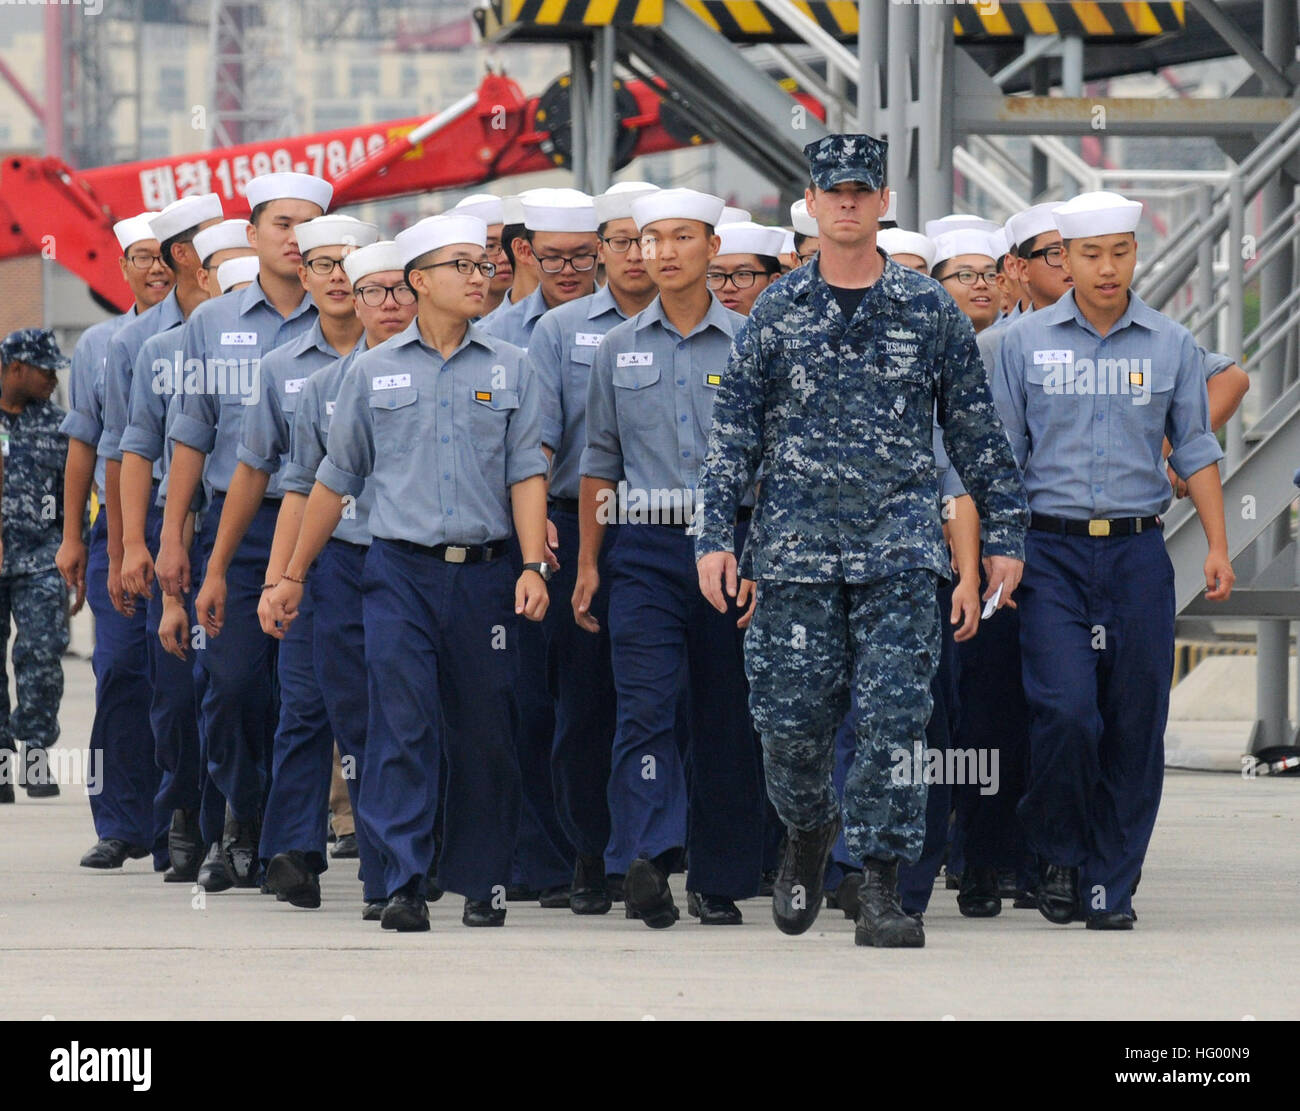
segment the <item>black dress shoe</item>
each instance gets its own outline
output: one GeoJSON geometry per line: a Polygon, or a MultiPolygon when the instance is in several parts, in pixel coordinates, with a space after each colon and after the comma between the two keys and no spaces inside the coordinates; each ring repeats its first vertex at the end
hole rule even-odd
{"type": "Polygon", "coordinates": [[[840,829],[839,816],[812,830],[788,829],[773,895],[773,916],[777,926],[784,934],[797,935],[806,931],[816,920],[822,906],[825,872],[828,858],[840,829]]]}
{"type": "Polygon", "coordinates": [[[863,883],[863,877],[860,872],[852,871],[846,874],[835,891],[826,893],[826,904],[829,909],[840,909],[845,918],[851,920],[857,918],[860,891],[863,883]]]}
{"type": "Polygon", "coordinates": [[[688,902],[688,913],[700,919],[700,925],[740,925],[743,921],[741,912],[734,901],[728,897],[698,893],[689,893],[688,902]]]}
{"type": "Polygon", "coordinates": [[[226,858],[219,843],[213,843],[197,873],[197,883],[209,893],[221,892],[234,886],[234,879],[230,872],[226,858]]]}
{"type": "Polygon", "coordinates": [[[191,882],[196,879],[203,856],[203,845],[199,825],[199,810],[175,809],[172,815],[167,837],[168,852],[170,860],[169,874],[175,872],[176,878],[168,882],[191,882]]]}
{"type": "Polygon", "coordinates": [[[345,834],[337,838],[334,848],[330,850],[330,856],[335,859],[359,859],[359,851],[355,834],[345,834]]]}
{"type": "Polygon", "coordinates": [[[1000,876],[994,868],[968,865],[961,877],[957,902],[960,913],[967,917],[984,918],[998,916],[1002,908],[1000,893],[1000,876]]]}
{"type": "Polygon", "coordinates": [[[421,932],[430,930],[428,910],[426,900],[417,895],[400,892],[391,896],[380,918],[381,928],[403,932],[421,932]]]}
{"type": "Polygon", "coordinates": [[[259,846],[261,827],[260,816],[251,820],[239,821],[227,803],[226,818],[221,847],[236,887],[259,887],[258,872],[260,867],[259,846]]]}
{"type": "Polygon", "coordinates": [[[1038,905],[1036,890],[1018,889],[1016,893],[1012,904],[1014,909],[1037,909],[1038,905]]]}
{"type": "Polygon", "coordinates": [[[42,748],[28,747],[23,755],[26,761],[25,788],[28,798],[46,798],[60,796],[60,789],[49,768],[48,753],[42,748]]]}
{"type": "Polygon", "coordinates": [[[361,915],[363,921],[381,921],[383,913],[388,904],[388,899],[380,899],[366,902],[361,915]]]}
{"type": "Polygon", "coordinates": [[[548,909],[569,909],[571,897],[570,886],[566,884],[541,889],[538,900],[541,907],[548,909]]]}
{"type": "Polygon", "coordinates": [[[506,901],[511,902],[536,902],[540,897],[540,891],[531,888],[524,883],[506,885],[506,901]]]}
{"type": "Polygon", "coordinates": [[[462,925],[469,927],[496,927],[503,926],[506,918],[506,907],[496,908],[491,900],[472,900],[467,898],[464,905],[462,917],[462,925]]]}
{"type": "Polygon", "coordinates": [[[574,877],[571,885],[569,906],[573,913],[580,915],[598,915],[608,913],[612,906],[602,857],[590,857],[578,856],[575,865],[574,877]]]}
{"type": "Polygon", "coordinates": [[[271,857],[266,870],[266,884],[292,906],[311,909],[320,908],[321,900],[319,877],[308,865],[305,854],[297,849],[271,857]]]}
{"type": "Polygon", "coordinates": [[[859,896],[859,911],[855,933],[855,944],[860,946],[890,948],[921,948],[925,943],[923,923],[903,911],[898,898],[897,886],[899,866],[897,860],[887,862],[868,857],[864,863],[863,883],[859,896]]]}
{"type": "Polygon", "coordinates": [[[1019,890],[1017,873],[1015,869],[998,869],[996,873],[999,897],[1003,899],[1013,899],[1019,890]]]}
{"type": "Polygon", "coordinates": [[[1076,916],[1082,912],[1078,898],[1078,869],[1043,862],[1040,866],[1040,876],[1037,894],[1038,908],[1042,915],[1055,924],[1066,925],[1078,920],[1076,916]]]}
{"type": "Polygon", "coordinates": [[[174,867],[168,867],[163,874],[163,879],[165,883],[193,883],[197,881],[198,875],[197,868],[193,875],[187,875],[177,872],[174,867]]]}
{"type": "Polygon", "coordinates": [[[1118,911],[1090,913],[1086,916],[1086,928],[1090,930],[1132,930],[1137,916],[1133,913],[1118,911]]]}
{"type": "Polygon", "coordinates": [[[758,897],[766,898],[772,896],[774,889],[777,873],[777,869],[770,869],[762,873],[759,886],[758,897]]]}
{"type": "Polygon", "coordinates": [[[679,913],[668,885],[667,876],[656,862],[645,857],[639,857],[630,864],[624,882],[624,896],[629,918],[633,913],[650,928],[659,929],[671,927],[678,921],[679,913]]]}
{"type": "Polygon", "coordinates": [[[89,850],[84,854],[80,861],[80,866],[97,869],[113,869],[121,867],[126,859],[140,859],[148,855],[150,850],[144,846],[133,845],[116,838],[101,839],[89,850]]]}

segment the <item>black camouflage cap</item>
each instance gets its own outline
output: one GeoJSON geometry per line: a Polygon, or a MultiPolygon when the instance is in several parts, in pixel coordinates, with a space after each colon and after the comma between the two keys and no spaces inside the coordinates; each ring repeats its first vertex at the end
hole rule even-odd
{"type": "Polygon", "coordinates": [[[810,175],[816,187],[826,190],[838,183],[848,181],[860,181],[877,191],[884,181],[888,146],[888,142],[865,134],[832,134],[805,146],[802,152],[809,162],[810,175]]]}
{"type": "Polygon", "coordinates": [[[46,329],[28,328],[11,332],[0,344],[0,365],[6,366],[13,362],[18,362],[52,371],[65,370],[70,364],[69,359],[63,355],[52,332],[46,329]]]}

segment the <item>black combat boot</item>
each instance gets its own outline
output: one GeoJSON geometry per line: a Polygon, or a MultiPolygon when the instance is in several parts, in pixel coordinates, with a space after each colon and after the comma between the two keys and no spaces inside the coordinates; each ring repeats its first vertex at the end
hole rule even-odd
{"type": "Polygon", "coordinates": [[[859,909],[854,943],[861,946],[921,948],[925,942],[923,924],[902,910],[897,893],[898,867],[897,860],[887,862],[869,857],[865,859],[864,878],[859,895],[859,909]]]}
{"type": "Polygon", "coordinates": [[[773,891],[773,917],[779,929],[789,935],[801,934],[811,927],[819,914],[823,898],[826,865],[840,828],[838,816],[827,823],[806,832],[789,826],[773,891]]]}

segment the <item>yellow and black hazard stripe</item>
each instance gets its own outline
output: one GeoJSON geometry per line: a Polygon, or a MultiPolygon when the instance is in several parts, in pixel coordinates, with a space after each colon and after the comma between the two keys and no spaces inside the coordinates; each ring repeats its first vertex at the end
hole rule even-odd
{"type": "Polygon", "coordinates": [[[1157,2],[1117,3],[1081,2],[1060,3],[1024,2],[981,5],[959,4],[955,9],[954,23],[958,42],[974,42],[993,39],[1019,39],[1029,35],[1053,35],[1080,36],[1086,39],[1126,40],[1133,41],[1181,30],[1184,24],[1184,2],[1157,2]]]}
{"type": "Polygon", "coordinates": [[[556,37],[559,31],[567,33],[577,29],[620,24],[643,26],[656,26],[662,23],[665,0],[491,0],[487,7],[476,9],[474,14],[484,37],[489,39],[508,34],[518,38],[535,37],[556,37]]]}
{"type": "MultiPolygon", "coordinates": [[[[788,25],[755,0],[680,0],[684,5],[693,12],[706,24],[732,42],[741,43],[789,42],[802,41],[788,25]]],[[[794,0],[796,7],[823,30],[840,40],[856,39],[858,25],[858,9],[855,0],[822,0],[818,2],[794,0]]]]}

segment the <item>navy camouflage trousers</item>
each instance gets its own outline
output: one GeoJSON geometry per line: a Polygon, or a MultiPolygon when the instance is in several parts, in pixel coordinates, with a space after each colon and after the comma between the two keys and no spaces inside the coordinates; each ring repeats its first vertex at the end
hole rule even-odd
{"type": "Polygon", "coordinates": [[[856,697],[856,754],[846,780],[843,799],[844,835],[851,857],[917,862],[925,833],[926,787],[922,776],[911,776],[907,755],[924,742],[932,707],[931,682],[939,662],[941,625],[936,599],[936,576],[928,570],[912,570],[867,584],[759,581],[757,608],[744,645],[751,711],[763,744],[768,793],[784,823],[804,831],[831,821],[840,805],[832,781],[836,733],[849,709],[851,691],[856,697]]]}
{"type": "Polygon", "coordinates": [[[64,684],[61,657],[70,640],[66,618],[66,588],[57,570],[52,569],[0,578],[0,749],[15,750],[15,741],[31,747],[46,748],[54,745],[60,734],[58,715],[64,684]],[[12,621],[17,630],[12,650],[18,706],[11,710],[4,657],[12,621]]]}

